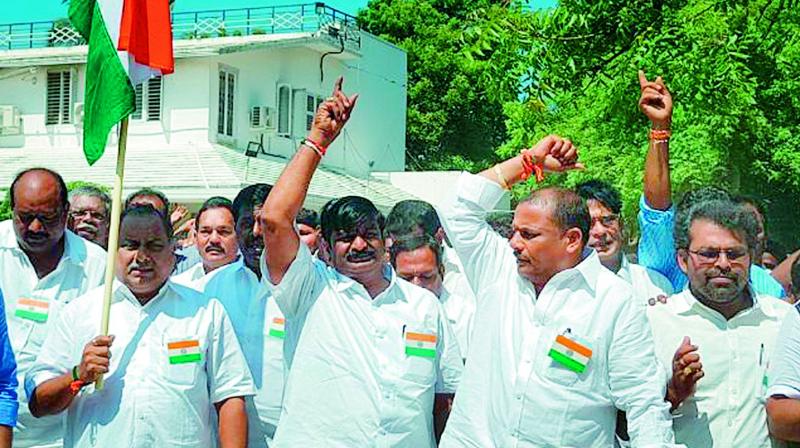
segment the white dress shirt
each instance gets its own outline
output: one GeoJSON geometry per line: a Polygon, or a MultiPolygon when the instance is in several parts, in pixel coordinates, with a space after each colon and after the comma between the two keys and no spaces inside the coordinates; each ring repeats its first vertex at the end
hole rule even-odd
{"type": "Polygon", "coordinates": [[[793,305],[793,310],[786,314],[778,334],[776,345],[770,366],[768,376],[769,383],[768,396],[783,395],[791,399],[800,400],[800,303],[793,305]]]}
{"type": "Polygon", "coordinates": [[[518,274],[516,260],[507,240],[494,232],[484,219],[485,212],[494,208],[504,193],[500,186],[482,177],[464,173],[458,182],[457,195],[443,212],[447,233],[462,262],[478,301],[471,344],[464,375],[440,447],[506,448],[515,447],[607,447],[613,446],[617,408],[627,412],[633,446],[663,447],[672,445],[673,437],[665,395],[664,374],[656,359],[644,307],[635,301],[630,286],[601,265],[595,252],[586,250],[585,259],[575,267],[556,274],[537,296],[532,284],[518,274]],[[584,373],[579,374],[560,365],[547,355],[557,336],[570,334],[583,340],[593,351],[584,373]]]}
{"type": "MultiPolygon", "coordinates": [[[[237,261],[214,270],[185,285],[202,292],[205,296],[216,298],[222,303],[232,323],[254,380],[257,393],[246,400],[249,423],[248,432],[248,446],[253,448],[270,446],[280,417],[284,382],[284,370],[283,347],[285,330],[281,333],[283,315],[270,294],[269,288],[264,287],[254,273],[244,265],[241,256],[237,261]]],[[[173,278],[173,282],[180,283],[193,276],[193,269],[173,278]]]]}
{"type": "MultiPolygon", "coordinates": [[[[462,363],[456,340],[440,303],[432,293],[398,278],[388,264],[385,272],[391,284],[373,300],[363,286],[314,258],[304,244],[300,244],[296,258],[273,292],[274,298],[292,325],[287,348],[291,347],[289,372],[286,383],[283,412],[273,447],[378,447],[417,448],[434,447],[432,416],[435,392],[454,393],[461,375],[462,363]],[[406,337],[415,333],[435,337],[435,357],[423,357],[406,354],[406,337]]],[[[265,264],[262,259],[263,283],[270,285],[265,264]]]]}
{"type": "Polygon", "coordinates": [[[84,240],[67,229],[64,234],[65,242],[64,253],[55,270],[40,280],[33,266],[18,244],[13,227],[13,220],[0,222],[0,287],[4,294],[9,336],[16,359],[19,384],[18,394],[20,402],[18,423],[14,436],[14,447],[60,447],[64,429],[62,416],[49,416],[37,419],[30,414],[24,390],[24,376],[33,365],[52,322],[57,318],[63,306],[73,299],[102,284],[105,272],[106,252],[99,246],[84,240]],[[16,312],[20,299],[34,299],[48,304],[47,320],[40,322],[19,316],[16,312]]]}
{"type": "Polygon", "coordinates": [[[698,301],[688,288],[682,292],[669,297],[666,304],[658,302],[647,308],[656,344],[656,351],[660,361],[671,369],[673,357],[685,336],[689,336],[692,344],[697,346],[704,374],[697,384],[696,392],[676,409],[673,424],[677,441],[691,448],[770,447],[765,408],[766,390],[765,376],[770,359],[774,360],[773,354],[780,322],[791,306],[780,300],[766,295],[754,295],[754,306],[739,313],[730,320],[698,301]]]}
{"type": "Polygon", "coordinates": [[[627,258],[623,255],[620,269],[616,274],[621,278],[632,285],[636,299],[646,303],[649,299],[654,298],[660,295],[669,296],[673,294],[673,289],[671,284],[668,279],[656,271],[637,264],[630,263],[627,258]]]}
{"type": "MultiPolygon", "coordinates": [[[[212,435],[212,405],[233,397],[253,395],[253,384],[232,326],[222,305],[215,299],[208,299],[194,290],[168,282],[144,307],[123,284],[115,281],[110,314],[110,333],[115,336],[111,350],[112,355],[103,390],[97,391],[92,384],[80,392],[66,411],[65,447],[111,447],[124,446],[132,448],[171,447],[210,447],[215,445],[212,435]],[[200,361],[171,364],[168,343],[179,341],[199,341],[200,361]]],[[[27,374],[25,387],[29,397],[39,385],[63,374],[80,362],[85,344],[98,335],[104,288],[99,287],[78,298],[65,307],[50,331],[34,366],[27,374]]]]}
{"type": "Polygon", "coordinates": [[[465,359],[468,353],[470,336],[472,329],[472,322],[476,307],[476,299],[464,272],[463,267],[454,250],[444,243],[443,248],[443,262],[445,270],[445,275],[443,281],[443,291],[440,297],[440,301],[443,305],[447,317],[456,335],[461,354],[465,359]]]}

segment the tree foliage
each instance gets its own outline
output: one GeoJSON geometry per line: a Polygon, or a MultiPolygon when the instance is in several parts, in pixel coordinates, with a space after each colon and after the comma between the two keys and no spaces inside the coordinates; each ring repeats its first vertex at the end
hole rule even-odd
{"type": "MultiPolygon", "coordinates": [[[[501,103],[506,126],[496,153],[503,158],[551,132],[565,136],[577,143],[589,170],[552,180],[569,185],[590,177],[608,179],[623,191],[627,221],[632,221],[642,189],[642,173],[649,123],[636,107],[639,94],[637,70],[642,69],[652,78],[661,74],[672,93],[675,103],[671,149],[672,182],[676,195],[699,185],[714,184],[766,199],[771,233],[795,247],[794,224],[800,216],[793,205],[800,190],[800,49],[800,0],[562,0],[555,9],[532,11],[522,3],[475,2],[460,16],[448,22],[459,41],[451,49],[458,54],[441,54],[454,67],[481,67],[474,89],[501,103]]],[[[410,76],[409,91],[420,97],[438,95],[410,76]]],[[[412,49],[430,45],[427,35],[419,33],[412,49]]],[[[475,113],[471,103],[464,102],[466,116],[475,113]]],[[[370,2],[370,7],[399,2],[370,2]]],[[[414,3],[434,5],[438,2],[428,0],[414,3]]],[[[410,93],[409,108],[417,105],[410,93]]],[[[410,134],[415,123],[409,119],[410,134]]],[[[409,71],[418,69],[410,63],[409,71]]]]}

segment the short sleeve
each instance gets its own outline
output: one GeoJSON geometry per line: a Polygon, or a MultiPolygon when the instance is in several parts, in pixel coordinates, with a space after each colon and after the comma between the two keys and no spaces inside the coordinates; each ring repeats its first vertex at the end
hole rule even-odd
{"type": "Polygon", "coordinates": [[[778,336],[774,354],[771,358],[772,360],[768,374],[768,396],[782,395],[794,399],[800,399],[800,311],[796,305],[785,316],[778,336]]]}
{"type": "Polygon", "coordinates": [[[212,403],[218,403],[230,397],[250,396],[255,394],[254,384],[244,356],[230,320],[222,305],[215,299],[211,299],[214,315],[213,336],[208,348],[209,352],[207,364],[209,383],[209,392],[212,403]]]}

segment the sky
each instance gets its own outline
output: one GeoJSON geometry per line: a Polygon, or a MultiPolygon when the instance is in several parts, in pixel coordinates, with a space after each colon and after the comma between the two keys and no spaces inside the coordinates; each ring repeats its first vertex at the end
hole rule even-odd
{"type": "MultiPolygon", "coordinates": [[[[0,9],[0,24],[4,24],[24,22],[49,21],[67,16],[67,4],[62,3],[62,0],[23,0],[14,2],[14,6],[5,6],[0,9]]],[[[175,12],[211,10],[251,7],[290,5],[304,3],[313,3],[313,0],[306,1],[302,0],[176,0],[175,12]]],[[[347,13],[355,15],[359,9],[365,7],[369,0],[325,0],[326,5],[343,11],[347,13]]],[[[530,0],[534,8],[555,6],[556,0],[530,0]]],[[[3,0],[4,3],[12,3],[12,0],[3,0]]]]}

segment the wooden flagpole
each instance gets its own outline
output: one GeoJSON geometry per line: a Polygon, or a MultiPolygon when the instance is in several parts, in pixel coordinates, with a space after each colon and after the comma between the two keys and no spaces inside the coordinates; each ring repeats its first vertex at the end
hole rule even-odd
{"type": "MultiPolygon", "coordinates": [[[[101,322],[101,335],[109,335],[109,321],[114,281],[120,229],[120,220],[122,209],[122,193],[128,129],[128,116],[121,120],[119,136],[116,169],[111,211],[106,269],[105,274],[103,308],[101,322]]],[[[95,387],[98,391],[103,389],[104,381],[103,375],[99,375],[95,383],[95,387]]]]}

